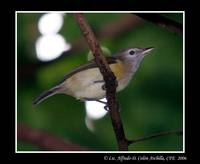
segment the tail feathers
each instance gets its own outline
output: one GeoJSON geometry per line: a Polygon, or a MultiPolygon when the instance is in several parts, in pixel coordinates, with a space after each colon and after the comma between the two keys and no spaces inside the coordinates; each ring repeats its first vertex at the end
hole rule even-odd
{"type": "Polygon", "coordinates": [[[59,92],[60,87],[56,86],[57,87],[54,87],[44,92],[37,97],[33,102],[33,106],[36,106],[37,105],[49,97],[54,95],[59,92]]]}

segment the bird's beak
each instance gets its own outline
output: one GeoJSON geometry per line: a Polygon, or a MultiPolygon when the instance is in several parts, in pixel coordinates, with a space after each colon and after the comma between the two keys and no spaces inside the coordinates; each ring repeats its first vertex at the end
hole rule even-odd
{"type": "Polygon", "coordinates": [[[147,47],[149,48],[144,48],[142,53],[143,55],[147,54],[155,48],[153,47],[147,47]]]}

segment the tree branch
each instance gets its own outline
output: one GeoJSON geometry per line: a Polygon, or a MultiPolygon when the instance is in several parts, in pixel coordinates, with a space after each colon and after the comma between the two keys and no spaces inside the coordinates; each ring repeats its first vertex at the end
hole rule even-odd
{"type": "Polygon", "coordinates": [[[94,56],[95,60],[96,63],[99,68],[105,82],[106,92],[107,103],[109,108],[109,111],[112,122],[113,127],[117,141],[119,150],[128,150],[128,146],[127,141],[125,137],[123,126],[121,120],[119,113],[119,108],[116,97],[116,89],[117,85],[116,82],[116,78],[112,71],[111,70],[105,58],[97,40],[96,39],[94,34],[91,28],[84,17],[83,14],[79,13],[75,13],[74,15],[77,22],[94,56]]]}
{"type": "Polygon", "coordinates": [[[152,22],[156,24],[161,27],[165,28],[170,31],[182,36],[183,34],[183,25],[179,23],[165,17],[159,14],[155,13],[137,13],[134,15],[136,15],[142,18],[152,22]]]}
{"type": "Polygon", "coordinates": [[[137,143],[138,142],[139,142],[155,138],[165,136],[174,134],[181,135],[182,135],[183,131],[181,130],[170,130],[172,131],[167,131],[153,134],[148,136],[142,137],[134,140],[130,140],[128,141],[128,145],[137,143]]]}
{"type": "Polygon", "coordinates": [[[17,128],[17,139],[21,140],[21,141],[30,143],[35,145],[43,149],[48,150],[65,151],[85,151],[90,149],[68,142],[67,142],[60,138],[42,131],[40,130],[28,127],[26,125],[18,123],[17,128]]]}

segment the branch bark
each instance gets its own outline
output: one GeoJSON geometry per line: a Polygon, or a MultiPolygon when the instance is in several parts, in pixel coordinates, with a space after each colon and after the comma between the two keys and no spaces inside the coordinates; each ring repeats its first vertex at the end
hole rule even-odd
{"type": "Polygon", "coordinates": [[[89,47],[93,53],[95,60],[96,63],[99,68],[105,82],[106,92],[107,103],[109,108],[109,111],[112,122],[113,127],[117,141],[119,150],[128,150],[128,143],[125,137],[125,135],[123,127],[119,113],[119,108],[118,103],[116,97],[116,89],[117,85],[115,76],[111,70],[105,58],[97,40],[91,28],[84,17],[83,14],[79,13],[75,13],[74,15],[77,22],[89,46],[89,47]]]}
{"type": "Polygon", "coordinates": [[[73,144],[53,135],[47,133],[43,131],[29,127],[26,126],[26,125],[18,123],[17,128],[17,139],[21,140],[21,141],[30,143],[39,147],[45,150],[64,151],[87,151],[90,149],[77,145],[78,144],[73,144]]]}
{"type": "Polygon", "coordinates": [[[182,135],[183,133],[183,131],[181,130],[173,130],[169,131],[166,131],[158,133],[157,133],[143,137],[133,140],[129,140],[128,143],[128,145],[137,143],[138,142],[139,142],[155,138],[165,136],[174,134],[178,135],[182,135]]]}

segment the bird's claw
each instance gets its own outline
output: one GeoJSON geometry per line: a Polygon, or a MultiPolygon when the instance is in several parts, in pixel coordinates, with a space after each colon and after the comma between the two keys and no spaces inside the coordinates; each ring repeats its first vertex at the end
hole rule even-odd
{"type": "Polygon", "coordinates": [[[103,85],[102,86],[102,90],[106,90],[105,84],[103,85]]]}
{"type": "Polygon", "coordinates": [[[105,104],[104,109],[107,111],[109,111],[109,107],[106,105],[105,104]]]}

